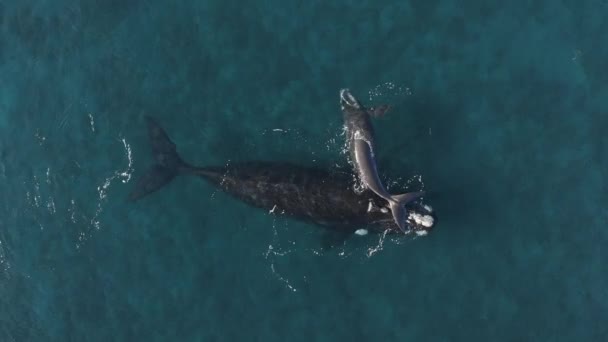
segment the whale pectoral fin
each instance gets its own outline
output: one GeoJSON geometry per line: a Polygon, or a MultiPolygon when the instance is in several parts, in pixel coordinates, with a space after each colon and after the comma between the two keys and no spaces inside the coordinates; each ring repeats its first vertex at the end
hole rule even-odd
{"type": "Polygon", "coordinates": [[[372,117],[381,117],[392,108],[392,106],[385,104],[369,108],[367,111],[368,115],[372,117]]]}
{"type": "Polygon", "coordinates": [[[343,246],[348,238],[349,239],[352,235],[350,232],[338,231],[333,230],[331,231],[327,231],[323,233],[321,243],[323,250],[330,250],[336,247],[343,246]]]}

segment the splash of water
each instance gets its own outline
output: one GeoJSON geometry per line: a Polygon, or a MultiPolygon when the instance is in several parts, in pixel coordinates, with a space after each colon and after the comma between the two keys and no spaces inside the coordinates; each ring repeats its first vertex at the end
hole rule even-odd
{"type": "Polygon", "coordinates": [[[385,230],[381,235],[380,233],[380,237],[376,246],[368,248],[367,252],[366,254],[368,258],[370,258],[377,253],[383,250],[384,246],[384,241],[385,241],[388,230],[385,230]]]}
{"type": "MultiPolygon", "coordinates": [[[[124,148],[127,161],[127,166],[122,170],[117,170],[110,176],[106,178],[102,184],[97,187],[98,197],[97,207],[94,215],[90,220],[90,225],[96,230],[101,230],[101,223],[99,219],[100,216],[103,211],[104,204],[106,201],[109,187],[115,180],[119,180],[123,183],[129,182],[132,176],[134,170],[131,146],[127,142],[125,138],[120,139],[124,148]]],[[[78,239],[79,243],[75,247],[80,248],[82,243],[83,243],[88,239],[89,235],[87,232],[81,231],[78,235],[78,239]]],[[[74,223],[75,220],[74,215],[75,209],[73,200],[72,199],[71,214],[71,218],[74,223]]]]}
{"type": "Polygon", "coordinates": [[[369,99],[370,103],[378,98],[391,97],[398,97],[409,96],[413,94],[411,88],[403,85],[398,85],[393,82],[384,82],[374,87],[368,91],[369,99]]]}
{"type": "Polygon", "coordinates": [[[276,270],[275,263],[275,257],[285,257],[293,251],[291,250],[284,250],[275,248],[275,245],[280,245],[278,229],[277,228],[276,216],[277,214],[281,215],[285,212],[277,212],[277,206],[275,205],[271,211],[270,209],[269,215],[273,215],[273,221],[272,225],[273,229],[273,235],[272,242],[268,246],[268,248],[265,254],[265,259],[270,260],[270,268],[274,276],[280,281],[285,284],[288,289],[293,292],[297,292],[297,288],[293,285],[291,281],[276,270]]]}

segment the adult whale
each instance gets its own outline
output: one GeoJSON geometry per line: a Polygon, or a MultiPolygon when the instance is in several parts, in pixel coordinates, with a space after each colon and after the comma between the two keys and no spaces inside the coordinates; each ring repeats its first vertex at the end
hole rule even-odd
{"type": "Polygon", "coordinates": [[[348,149],[351,155],[351,161],[354,165],[355,172],[358,175],[363,187],[370,190],[388,202],[393,216],[394,221],[401,231],[407,232],[407,212],[404,205],[424,195],[425,191],[414,192],[396,195],[389,194],[379,178],[375,156],[375,150],[374,133],[371,123],[370,116],[375,116],[382,115],[389,107],[385,105],[377,108],[366,108],[352,95],[348,89],[342,89],[340,92],[340,103],[344,118],[348,149]]]}
{"type": "MultiPolygon", "coordinates": [[[[139,179],[135,187],[129,195],[130,200],[135,201],[161,188],[178,175],[193,175],[203,178],[230,195],[252,206],[288,215],[297,219],[342,232],[353,233],[362,228],[368,228],[375,232],[399,232],[389,212],[384,208],[386,201],[371,191],[353,192],[351,185],[353,175],[335,170],[306,167],[294,164],[281,162],[243,162],[220,167],[195,167],[183,161],[176,151],[176,146],[156,121],[150,117],[146,117],[150,142],[156,163],[139,179]]],[[[419,219],[424,217],[431,218],[433,214],[430,207],[412,203],[410,209],[416,215],[408,217],[408,223],[415,230],[423,234],[433,226],[432,221],[419,219]]]]}

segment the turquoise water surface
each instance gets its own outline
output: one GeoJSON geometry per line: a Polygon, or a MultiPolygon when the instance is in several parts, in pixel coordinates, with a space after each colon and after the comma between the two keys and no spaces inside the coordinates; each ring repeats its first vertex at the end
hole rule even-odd
{"type": "Polygon", "coordinates": [[[608,138],[604,130],[608,127],[608,2],[603,0],[490,2],[477,0],[329,1],[33,1],[0,1],[0,341],[608,341],[608,208],[608,138]],[[323,249],[324,230],[244,205],[196,178],[179,178],[159,192],[135,204],[125,201],[136,180],[152,162],[144,118],[152,115],[165,127],[186,160],[198,165],[218,165],[247,160],[278,160],[329,168],[345,165],[338,90],[347,86],[367,104],[391,103],[395,109],[375,123],[380,171],[392,187],[431,190],[425,201],[436,209],[439,222],[430,236],[381,239],[377,234],[350,238],[341,248],[323,249]]]}

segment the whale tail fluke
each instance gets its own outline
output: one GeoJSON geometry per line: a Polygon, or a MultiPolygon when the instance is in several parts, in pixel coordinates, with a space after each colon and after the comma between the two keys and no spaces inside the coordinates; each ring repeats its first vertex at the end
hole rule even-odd
{"type": "Polygon", "coordinates": [[[146,116],[145,118],[147,123],[149,138],[156,164],[146,171],[146,172],[138,181],[135,187],[128,196],[129,200],[134,201],[160,189],[162,187],[167,184],[173,179],[182,171],[187,170],[190,166],[181,159],[177,152],[175,144],[171,141],[167,134],[153,118],[146,116]]]}
{"type": "Polygon", "coordinates": [[[396,195],[392,195],[389,202],[391,211],[394,219],[400,230],[405,233],[408,230],[406,220],[407,210],[405,209],[405,205],[425,195],[425,191],[419,191],[417,192],[413,192],[396,195]]]}

